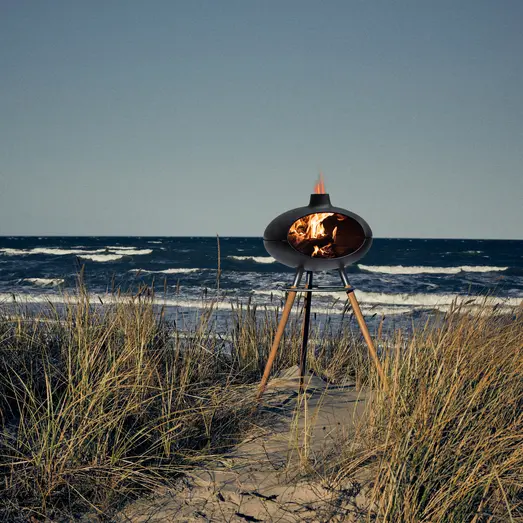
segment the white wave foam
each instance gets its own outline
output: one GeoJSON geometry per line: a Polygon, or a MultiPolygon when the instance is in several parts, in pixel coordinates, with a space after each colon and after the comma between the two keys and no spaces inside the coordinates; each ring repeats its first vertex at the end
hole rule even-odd
{"type": "Polygon", "coordinates": [[[205,269],[195,268],[169,268],[171,269],[159,270],[155,271],[151,270],[141,269],[131,269],[130,272],[151,273],[163,273],[168,274],[185,273],[189,273],[198,272],[203,270],[205,269]]]}
{"type": "Polygon", "coordinates": [[[499,272],[507,270],[510,267],[504,267],[484,266],[462,266],[460,267],[463,273],[464,272],[499,272]]]}
{"type": "Polygon", "coordinates": [[[269,256],[228,256],[229,259],[233,259],[242,261],[249,260],[253,261],[257,263],[274,263],[275,259],[269,256]]]}
{"type": "Polygon", "coordinates": [[[77,255],[86,253],[87,254],[92,254],[96,253],[105,252],[105,249],[100,249],[87,251],[80,249],[70,249],[48,248],[36,248],[27,250],[25,249],[11,249],[8,248],[4,249],[0,249],[0,252],[4,254],[4,255],[13,256],[36,255],[40,254],[49,255],[55,255],[59,256],[64,255],[70,255],[72,254],[77,255]]]}
{"type": "MultiPolygon", "coordinates": [[[[378,305],[405,306],[419,308],[435,308],[443,306],[449,306],[454,303],[470,306],[480,306],[484,304],[488,306],[499,305],[509,307],[516,307],[523,304],[523,297],[513,297],[509,298],[505,297],[489,296],[470,296],[455,294],[419,293],[414,294],[402,293],[384,293],[363,291],[355,289],[356,296],[362,307],[374,306],[378,305]]],[[[319,291],[314,293],[314,296],[323,296],[338,299],[342,302],[345,300],[345,291],[319,291]]],[[[272,291],[263,289],[264,290],[254,290],[255,294],[266,295],[273,295],[279,297],[283,297],[286,292],[279,290],[272,291]]]]}
{"type": "Polygon", "coordinates": [[[15,249],[5,248],[1,249],[0,248],[0,253],[7,256],[17,255],[19,250],[15,249]]]}
{"type": "Polygon", "coordinates": [[[455,294],[426,294],[422,293],[416,294],[395,294],[371,292],[356,290],[356,296],[361,303],[368,304],[407,305],[422,307],[427,307],[446,306],[455,303],[465,305],[471,305],[480,306],[484,304],[488,306],[501,305],[509,307],[515,307],[520,306],[523,302],[523,297],[516,298],[516,297],[509,298],[493,296],[470,296],[455,294]]]}
{"type": "Polygon", "coordinates": [[[155,244],[162,244],[162,241],[149,241],[146,243],[155,244]]]}
{"type": "Polygon", "coordinates": [[[364,315],[369,315],[367,316],[375,315],[382,316],[401,315],[410,313],[416,310],[416,307],[406,306],[374,306],[368,307],[362,306],[361,308],[364,315]]]}
{"type": "Polygon", "coordinates": [[[91,255],[81,254],[83,255],[79,256],[81,259],[85,259],[96,262],[106,262],[119,260],[124,257],[122,256],[124,255],[111,254],[91,255]]]}
{"type": "Polygon", "coordinates": [[[35,285],[42,286],[54,286],[59,285],[64,283],[64,279],[56,278],[57,279],[39,278],[24,278],[23,281],[29,282],[35,285]]]}
{"type": "Polygon", "coordinates": [[[0,293],[0,304],[12,303],[16,302],[21,303],[31,303],[29,304],[38,303],[67,303],[63,295],[59,294],[40,294],[18,293],[0,293]]]}
{"type": "MultiPolygon", "coordinates": [[[[285,291],[284,291],[277,289],[272,290],[262,289],[254,289],[253,293],[260,295],[265,295],[282,296],[282,297],[286,294],[285,291]]],[[[315,295],[318,293],[314,293],[315,295]]]]}
{"type": "Polygon", "coordinates": [[[147,255],[153,253],[152,249],[145,249],[123,248],[112,248],[107,250],[110,251],[108,252],[115,254],[126,256],[130,256],[147,255]]]}
{"type": "Polygon", "coordinates": [[[168,274],[185,273],[190,273],[197,272],[202,270],[204,269],[194,268],[173,268],[164,270],[158,271],[156,271],[156,272],[168,274]]]}
{"type": "Polygon", "coordinates": [[[496,272],[508,270],[508,267],[478,266],[439,267],[421,266],[404,266],[400,265],[396,266],[376,266],[358,265],[359,268],[367,272],[383,273],[388,274],[405,274],[409,275],[418,274],[457,274],[461,272],[476,272],[480,273],[487,272],[496,272]]]}
{"type": "Polygon", "coordinates": [[[9,256],[42,255],[51,255],[55,256],[72,255],[76,255],[81,257],[85,257],[102,253],[123,256],[147,255],[152,253],[152,249],[136,249],[133,247],[110,247],[106,248],[91,250],[77,249],[44,248],[22,249],[14,249],[8,248],[0,249],[0,253],[9,256]]]}
{"type": "MultiPolygon", "coordinates": [[[[181,298],[156,298],[153,303],[160,306],[175,307],[182,309],[191,309],[198,310],[211,308],[215,310],[228,311],[232,311],[233,307],[237,307],[237,301],[229,299],[221,299],[217,300],[212,298],[191,299],[181,298]]],[[[78,298],[73,295],[47,294],[24,294],[0,293],[0,304],[14,303],[23,304],[45,304],[49,303],[58,304],[74,304],[78,303],[78,298]]],[[[91,294],[90,299],[91,303],[96,304],[101,303],[106,305],[110,305],[118,303],[127,303],[131,301],[130,297],[105,294],[91,294]]],[[[316,308],[315,312],[319,314],[341,314],[342,309],[324,308],[316,308]]],[[[277,305],[261,305],[263,310],[278,311],[282,309],[277,305]]],[[[294,308],[291,313],[293,315],[301,313],[298,309],[294,308]]]]}
{"type": "MultiPolygon", "coordinates": [[[[0,304],[5,303],[21,303],[32,304],[45,303],[68,304],[74,304],[78,302],[78,297],[74,295],[60,294],[51,293],[47,294],[13,293],[0,293],[0,304]]],[[[215,309],[224,310],[232,310],[233,304],[236,303],[231,300],[222,298],[218,300],[211,298],[190,299],[180,298],[167,298],[159,297],[154,299],[155,304],[175,307],[200,309],[211,306],[215,309]]],[[[101,294],[91,293],[89,297],[92,304],[102,303],[107,305],[119,303],[127,303],[132,301],[131,297],[111,294],[101,294]]],[[[270,309],[276,309],[279,307],[274,306],[270,309]]]]}
{"type": "MultiPolygon", "coordinates": [[[[404,314],[418,310],[430,309],[444,312],[448,311],[453,304],[460,304],[464,311],[475,313],[487,312],[484,306],[490,307],[495,306],[502,312],[512,312],[515,307],[523,305],[523,298],[479,297],[471,297],[453,294],[436,295],[422,294],[389,294],[359,291],[355,291],[365,316],[380,315],[397,315],[404,314]]],[[[212,306],[216,310],[232,310],[233,305],[237,306],[237,300],[228,298],[201,298],[197,299],[177,298],[162,298],[154,299],[155,304],[186,309],[200,309],[212,306]]],[[[36,304],[41,303],[48,303],[75,304],[78,299],[75,295],[51,294],[26,294],[0,293],[0,303],[13,303],[13,296],[18,303],[36,304]]],[[[91,302],[109,304],[130,302],[130,297],[107,294],[90,294],[91,302]]],[[[321,305],[315,308],[315,313],[338,315],[342,313],[346,304],[346,300],[340,300],[330,306],[321,305]]],[[[268,310],[281,310],[281,306],[269,304],[260,304],[260,308],[268,310]]],[[[300,314],[299,310],[295,307],[291,314],[300,314]]]]}

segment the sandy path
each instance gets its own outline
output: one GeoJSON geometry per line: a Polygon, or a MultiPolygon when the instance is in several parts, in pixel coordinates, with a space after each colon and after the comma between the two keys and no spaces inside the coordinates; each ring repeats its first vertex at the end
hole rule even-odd
{"type": "Polygon", "coordinates": [[[193,471],[180,487],[149,500],[143,500],[132,505],[119,517],[118,521],[146,522],[263,521],[278,522],[321,521],[356,521],[355,513],[366,502],[361,494],[336,491],[327,487],[318,473],[326,456],[350,435],[363,413],[366,393],[356,391],[354,385],[330,386],[316,376],[308,379],[306,394],[298,394],[297,369],[290,369],[282,377],[272,380],[263,399],[264,428],[238,446],[212,469],[193,471]]]}

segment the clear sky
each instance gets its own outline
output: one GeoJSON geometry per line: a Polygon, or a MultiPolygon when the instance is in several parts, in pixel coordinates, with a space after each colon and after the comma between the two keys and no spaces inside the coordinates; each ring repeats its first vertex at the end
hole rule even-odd
{"type": "Polygon", "coordinates": [[[519,0],[341,0],[337,1],[281,0],[83,0],[0,0],[0,234],[137,235],[261,235],[268,222],[280,212],[306,204],[319,169],[323,170],[333,203],[363,215],[378,237],[523,238],[523,2],[519,0]]]}

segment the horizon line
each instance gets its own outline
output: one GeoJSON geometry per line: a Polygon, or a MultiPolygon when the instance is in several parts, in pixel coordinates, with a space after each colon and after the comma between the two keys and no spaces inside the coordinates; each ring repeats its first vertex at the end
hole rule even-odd
{"type": "MultiPolygon", "coordinates": [[[[143,235],[111,234],[90,235],[84,234],[77,235],[71,234],[0,234],[0,238],[214,238],[254,238],[263,240],[263,236],[253,235],[185,235],[151,235],[147,234],[143,235]]],[[[413,240],[453,240],[476,241],[523,241],[523,238],[496,238],[474,237],[425,237],[403,236],[373,236],[372,239],[413,240]]]]}

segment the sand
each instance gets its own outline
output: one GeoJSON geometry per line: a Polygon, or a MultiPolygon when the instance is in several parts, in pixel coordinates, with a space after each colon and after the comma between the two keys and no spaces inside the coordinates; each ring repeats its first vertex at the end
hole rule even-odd
{"type": "Polygon", "coordinates": [[[153,497],[135,502],[119,515],[117,521],[139,523],[151,522],[268,521],[282,522],[357,521],[357,515],[368,508],[363,492],[357,483],[333,487],[322,476],[323,465],[332,461],[327,459],[353,432],[362,418],[367,392],[357,390],[353,383],[338,386],[330,385],[315,376],[308,376],[305,395],[299,393],[297,368],[292,368],[270,382],[260,407],[262,425],[224,458],[217,460],[212,467],[200,470],[194,470],[175,487],[153,497]]]}

